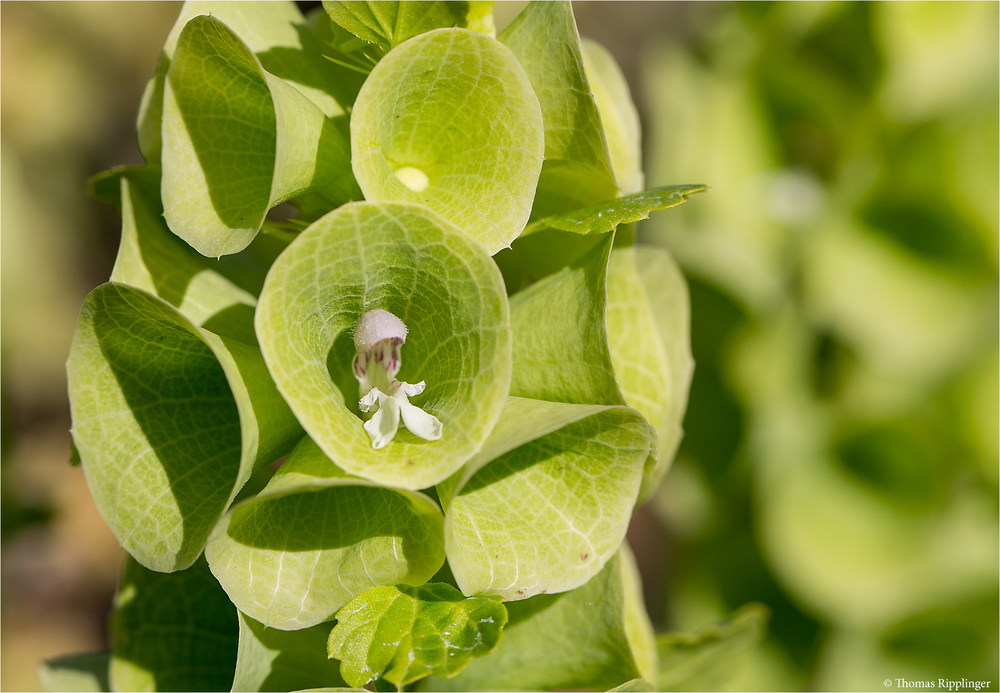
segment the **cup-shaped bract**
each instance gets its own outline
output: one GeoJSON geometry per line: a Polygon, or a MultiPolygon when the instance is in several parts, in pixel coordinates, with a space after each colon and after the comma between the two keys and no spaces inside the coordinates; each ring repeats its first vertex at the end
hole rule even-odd
{"type": "Polygon", "coordinates": [[[351,599],[374,586],[402,584],[418,586],[430,579],[444,563],[441,509],[423,493],[382,487],[363,479],[348,477],[306,437],[296,448],[261,493],[235,505],[214,530],[205,550],[210,568],[239,610],[268,627],[291,631],[307,628],[329,619],[351,599]]]}
{"type": "Polygon", "coordinates": [[[525,226],[530,212],[544,152],[541,108],[525,72],[509,49],[486,34],[459,28],[445,28],[424,33],[395,47],[376,65],[358,95],[351,118],[351,147],[353,172],[367,200],[407,201],[423,204],[444,216],[492,253],[509,246],[525,226]]]}
{"type": "Polygon", "coordinates": [[[271,267],[258,303],[256,328],[264,357],[277,385],[304,428],[326,454],[346,471],[388,485],[411,489],[426,488],[447,478],[479,450],[501,413],[511,378],[511,336],[509,306],[500,272],[481,246],[452,224],[428,208],[413,204],[361,202],[345,205],[315,222],[295,240],[271,267]],[[442,423],[443,437],[430,443],[401,428],[390,445],[375,451],[361,417],[359,385],[351,366],[355,355],[353,332],[362,315],[379,308],[399,317],[408,328],[398,379],[410,383],[424,382],[427,388],[412,402],[442,423]]]}
{"type": "Polygon", "coordinates": [[[596,575],[619,548],[626,533],[655,434],[636,410],[623,406],[579,405],[510,397],[500,420],[481,452],[454,478],[437,487],[445,506],[445,545],[450,567],[460,588],[466,595],[485,594],[502,596],[505,600],[521,600],[537,594],[563,592],[580,586],[596,575]]]}
{"type": "Polygon", "coordinates": [[[161,191],[165,218],[170,229],[206,256],[216,257],[242,251],[256,236],[270,207],[308,190],[320,190],[339,202],[359,196],[350,171],[348,142],[336,123],[294,86],[264,70],[255,54],[223,23],[207,15],[193,18],[182,30],[166,77],[163,102],[161,191]]]}
{"type": "Polygon", "coordinates": [[[285,452],[301,437],[301,429],[279,395],[255,346],[196,327],[174,307],[141,289],[109,282],[92,291],[84,304],[67,365],[73,439],[98,509],[123,547],[145,567],[166,573],[190,566],[201,553],[210,531],[252,473],[285,452]]]}

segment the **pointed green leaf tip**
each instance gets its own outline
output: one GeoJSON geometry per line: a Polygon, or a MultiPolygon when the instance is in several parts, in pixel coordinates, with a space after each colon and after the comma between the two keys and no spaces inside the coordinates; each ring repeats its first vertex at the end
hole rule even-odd
{"type": "Polygon", "coordinates": [[[380,679],[401,687],[430,675],[448,679],[455,676],[474,658],[488,654],[498,645],[508,618],[506,609],[498,597],[466,597],[448,584],[430,583],[421,587],[403,588],[398,586],[373,588],[356,598],[337,613],[338,623],[331,632],[328,645],[330,657],[341,660],[341,674],[349,684],[360,687],[374,680],[378,689],[380,679]]]}

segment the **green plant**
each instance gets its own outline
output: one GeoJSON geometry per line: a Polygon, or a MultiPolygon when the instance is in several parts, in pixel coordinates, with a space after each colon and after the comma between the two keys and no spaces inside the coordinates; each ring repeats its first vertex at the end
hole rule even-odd
{"type": "MultiPolygon", "coordinates": [[[[147,165],[113,170],[93,179],[93,193],[121,209],[123,238],[111,279],[86,298],[68,364],[74,447],[100,511],[129,554],[115,603],[110,656],[62,660],[42,668],[50,687],[109,685],[116,690],[265,690],[374,684],[375,689],[643,687],[658,677],[656,646],[624,535],[633,511],[657,487],[677,450],[692,367],[685,279],[666,252],[634,244],[629,224],[677,204],[704,185],[673,186],[641,192],[638,121],[621,73],[605,49],[579,40],[569,3],[532,3],[495,39],[490,3],[329,2],[305,19],[291,3],[187,2],[171,34],[141,106],[137,137],[147,165]]],[[[758,615],[714,638],[734,637],[760,625],[758,615]]]]}

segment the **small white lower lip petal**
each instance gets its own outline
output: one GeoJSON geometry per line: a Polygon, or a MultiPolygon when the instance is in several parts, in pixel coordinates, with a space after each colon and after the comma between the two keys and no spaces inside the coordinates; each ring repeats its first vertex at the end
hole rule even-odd
{"type": "Polygon", "coordinates": [[[365,422],[364,427],[371,439],[373,449],[381,449],[392,441],[398,429],[400,410],[399,405],[394,398],[386,398],[380,405],[378,410],[369,421],[365,422]]]}
{"type": "Polygon", "coordinates": [[[441,438],[443,426],[439,420],[434,416],[411,404],[406,400],[398,402],[403,421],[408,430],[423,439],[433,441],[441,438]]]}

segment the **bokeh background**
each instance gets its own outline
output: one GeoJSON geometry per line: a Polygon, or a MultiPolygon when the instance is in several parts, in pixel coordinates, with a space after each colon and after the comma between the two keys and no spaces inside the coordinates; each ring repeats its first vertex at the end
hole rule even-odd
{"type": "MultiPolygon", "coordinates": [[[[1000,215],[999,4],[982,2],[797,3],[585,2],[575,4],[581,34],[605,43],[623,66],[642,118],[647,186],[707,182],[711,190],[640,225],[640,240],[669,247],[689,277],[696,368],[681,450],[661,492],[637,514],[630,535],[641,565],[649,611],[659,631],[698,631],[755,602],[770,613],[765,636],[743,639],[711,667],[691,666],[680,689],[883,690],[883,679],[988,679],[997,690],[1000,605],[998,266],[1000,215]]],[[[81,301],[110,274],[118,239],[118,219],[85,193],[88,176],[114,165],[140,162],[133,135],[137,103],[180,6],[155,2],[32,3],[0,2],[0,215],[0,332],[2,543],[0,606],[0,690],[39,690],[35,667],[43,658],[106,647],[106,619],[121,559],[120,549],[94,508],[80,469],[69,466],[69,425],[64,366],[81,301]]],[[[519,3],[497,3],[498,25],[517,14],[519,3]]]]}

